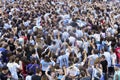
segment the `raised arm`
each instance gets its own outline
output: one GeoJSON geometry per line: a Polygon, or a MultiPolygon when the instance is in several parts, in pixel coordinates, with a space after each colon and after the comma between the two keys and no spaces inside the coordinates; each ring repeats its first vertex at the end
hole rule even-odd
{"type": "Polygon", "coordinates": [[[48,72],[51,67],[51,66],[52,65],[48,66],[47,71],[46,69],[45,73],[49,80],[51,77],[48,73],[48,72]]]}
{"type": "Polygon", "coordinates": [[[63,68],[64,72],[65,73],[61,80],[65,80],[65,79],[67,75],[67,70],[64,66],[63,68]]]}

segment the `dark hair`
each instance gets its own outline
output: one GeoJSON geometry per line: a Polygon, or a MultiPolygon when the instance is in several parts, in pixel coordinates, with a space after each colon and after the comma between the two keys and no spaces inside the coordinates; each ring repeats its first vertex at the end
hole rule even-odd
{"type": "Polygon", "coordinates": [[[53,42],[54,46],[56,43],[54,40],[53,42]]]}
{"type": "Polygon", "coordinates": [[[13,56],[10,56],[9,61],[10,62],[14,62],[15,60],[15,55],[11,55],[13,56]]]}
{"type": "Polygon", "coordinates": [[[6,65],[2,67],[2,70],[7,70],[8,68],[6,65]]]}
{"type": "Polygon", "coordinates": [[[17,48],[17,51],[20,52],[23,50],[21,48],[17,48]]]}
{"type": "Polygon", "coordinates": [[[36,50],[35,52],[35,49],[32,49],[31,53],[32,51],[32,54],[35,54],[36,50]]]}
{"type": "Polygon", "coordinates": [[[105,59],[105,56],[104,55],[100,56],[104,59],[105,59]]]}
{"type": "Polygon", "coordinates": [[[108,47],[106,47],[105,46],[104,51],[108,51],[108,47]]]}
{"type": "Polygon", "coordinates": [[[94,49],[94,54],[98,54],[100,52],[96,49],[94,49]]]}
{"type": "Polygon", "coordinates": [[[49,56],[47,54],[45,57],[45,61],[48,62],[50,62],[49,56]]]}
{"type": "Polygon", "coordinates": [[[81,72],[81,76],[84,77],[85,77],[86,74],[84,70],[82,71],[81,72]]]}
{"type": "Polygon", "coordinates": [[[37,68],[36,69],[36,73],[38,73],[42,72],[41,69],[37,68]]]}

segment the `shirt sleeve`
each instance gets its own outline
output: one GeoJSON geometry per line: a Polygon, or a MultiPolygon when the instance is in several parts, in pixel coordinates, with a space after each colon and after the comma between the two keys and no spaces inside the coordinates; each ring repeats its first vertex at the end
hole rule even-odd
{"type": "Polygon", "coordinates": [[[19,66],[16,62],[15,64],[16,68],[20,68],[20,64],[19,66]]]}

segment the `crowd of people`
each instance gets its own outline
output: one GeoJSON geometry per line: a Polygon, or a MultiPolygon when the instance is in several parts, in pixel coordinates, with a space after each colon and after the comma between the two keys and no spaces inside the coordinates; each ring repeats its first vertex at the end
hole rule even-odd
{"type": "Polygon", "coordinates": [[[1,0],[0,9],[0,80],[109,80],[110,77],[113,80],[120,80],[120,22],[120,0],[1,0]]]}

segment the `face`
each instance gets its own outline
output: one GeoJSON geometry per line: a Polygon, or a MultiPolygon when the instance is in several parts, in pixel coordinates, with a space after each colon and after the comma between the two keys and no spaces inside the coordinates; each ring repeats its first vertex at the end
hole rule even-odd
{"type": "Polygon", "coordinates": [[[40,77],[42,74],[42,72],[40,72],[39,75],[40,77]]]}
{"type": "Polygon", "coordinates": [[[3,71],[6,73],[8,73],[8,69],[3,71]]]}
{"type": "Polygon", "coordinates": [[[60,69],[59,74],[63,74],[63,71],[61,70],[60,69]]]}
{"type": "Polygon", "coordinates": [[[51,72],[51,75],[54,79],[56,76],[55,72],[51,72]]]}

